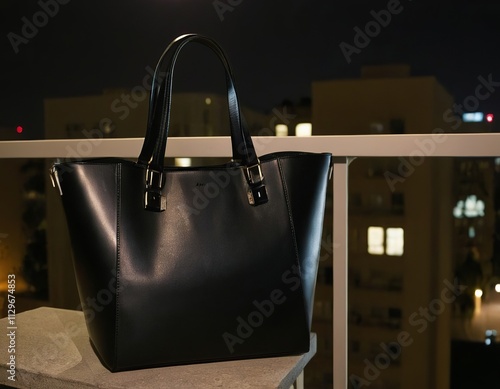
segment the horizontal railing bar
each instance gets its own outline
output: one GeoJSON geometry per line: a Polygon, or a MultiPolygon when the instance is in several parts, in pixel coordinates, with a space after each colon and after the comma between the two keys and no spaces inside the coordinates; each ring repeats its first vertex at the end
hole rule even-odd
{"type": "MultiPolygon", "coordinates": [[[[470,134],[438,134],[416,135],[412,134],[396,135],[351,135],[296,137],[252,137],[259,155],[280,151],[288,151],[295,150],[315,152],[330,152],[336,156],[363,157],[400,157],[422,156],[435,157],[493,157],[500,156],[500,133],[474,133],[470,134]]],[[[136,158],[142,146],[143,138],[109,138],[105,139],[56,139],[40,140],[0,141],[0,158],[76,158],[113,157],[136,158]]],[[[167,156],[174,157],[229,157],[231,152],[230,137],[173,137],[168,139],[167,156]]]]}

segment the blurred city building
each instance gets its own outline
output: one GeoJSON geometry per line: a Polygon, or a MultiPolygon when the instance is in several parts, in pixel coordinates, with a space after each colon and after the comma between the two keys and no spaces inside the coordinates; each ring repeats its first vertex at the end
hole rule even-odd
{"type": "MultiPolygon", "coordinates": [[[[296,102],[286,101],[265,114],[243,107],[245,119],[253,135],[274,136],[347,135],[434,134],[432,140],[415,144],[414,156],[407,158],[359,158],[351,163],[349,173],[349,373],[351,387],[397,389],[450,387],[451,352],[453,339],[482,342],[487,332],[491,343],[496,341],[494,330],[500,330],[500,284],[500,233],[500,160],[469,158],[429,158],[450,132],[491,132],[495,126],[494,118],[478,111],[460,113],[453,98],[434,77],[412,77],[407,65],[363,67],[360,78],[313,82],[311,98],[296,102]],[[458,285],[467,285],[464,292],[458,285]]],[[[0,177],[11,186],[2,196],[0,228],[0,265],[2,271],[26,274],[26,290],[45,290],[45,297],[23,306],[49,305],[77,310],[79,303],[64,215],[58,193],[52,189],[46,170],[53,161],[45,161],[43,172],[29,160],[10,160],[0,163],[0,177]],[[46,241],[47,251],[38,257],[28,254],[46,241]],[[40,192],[39,176],[46,189],[40,192]],[[38,220],[41,211],[45,220],[38,220]]],[[[86,158],[92,146],[86,139],[144,137],[148,112],[147,93],[138,90],[115,89],[104,91],[103,95],[46,99],[44,103],[46,139],[83,139],[77,148],[67,148],[66,158],[86,158]]],[[[314,310],[313,331],[318,333],[318,353],[306,368],[306,388],[330,388],[332,384],[332,284],[332,215],[333,194],[329,191],[314,310]]],[[[226,97],[209,93],[178,93],[173,100],[170,136],[213,136],[229,134],[226,97]]],[[[196,165],[208,162],[189,158],[181,160],[169,159],[169,164],[196,165]]],[[[15,130],[1,130],[6,139],[16,139],[15,130]]]]}
{"type": "MultiPolygon", "coordinates": [[[[390,389],[449,388],[453,311],[461,297],[455,282],[456,270],[465,261],[467,250],[474,244],[477,251],[482,253],[481,262],[474,261],[478,268],[487,268],[491,254],[494,213],[492,200],[493,164],[491,160],[432,158],[433,150],[446,140],[446,132],[491,132],[492,122],[464,123],[460,115],[452,111],[454,99],[434,77],[412,77],[407,65],[365,67],[360,78],[314,82],[312,92],[312,123],[314,135],[340,134],[351,135],[374,134],[435,134],[432,141],[416,143],[414,155],[408,158],[361,158],[352,162],[349,171],[349,342],[349,380],[352,388],[368,387],[390,389]],[[470,219],[455,219],[452,212],[458,202],[474,194],[483,201],[484,215],[476,217],[474,237],[466,234],[473,228],[470,219]],[[465,174],[469,178],[466,184],[463,179],[465,174]]],[[[332,279],[331,254],[325,250],[321,262],[317,287],[314,330],[318,333],[318,354],[308,367],[306,378],[313,387],[330,387],[332,372],[332,279]]],[[[331,220],[325,224],[325,241],[331,242],[331,220]]],[[[463,326],[467,320],[457,313],[455,328],[463,326]]]]}

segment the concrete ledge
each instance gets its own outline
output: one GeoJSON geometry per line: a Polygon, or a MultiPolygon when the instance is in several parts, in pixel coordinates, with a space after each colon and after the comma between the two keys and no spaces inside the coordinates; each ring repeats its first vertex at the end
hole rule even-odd
{"type": "MultiPolygon", "coordinates": [[[[16,381],[9,380],[6,372],[9,358],[7,337],[3,334],[0,352],[0,364],[2,371],[0,375],[0,384],[16,388],[30,388],[37,389],[130,388],[139,389],[148,388],[203,389],[213,388],[232,389],[257,388],[261,389],[280,388],[287,389],[292,386],[316,351],[316,335],[311,333],[311,350],[306,354],[298,356],[246,360],[148,369],[116,373],[110,373],[100,362],[91,347],[82,312],[43,307],[16,315],[15,322],[15,330],[16,381]]],[[[0,320],[0,331],[10,333],[8,317],[0,320]]]]}

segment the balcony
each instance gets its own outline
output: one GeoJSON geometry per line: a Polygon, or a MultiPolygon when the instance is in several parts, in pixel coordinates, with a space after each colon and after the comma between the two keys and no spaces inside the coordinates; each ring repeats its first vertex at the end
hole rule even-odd
{"type": "MultiPolygon", "coordinates": [[[[448,157],[458,158],[477,157],[500,157],[500,134],[470,134],[396,135],[328,136],[316,136],[304,138],[290,137],[253,137],[258,155],[279,151],[296,150],[315,152],[331,152],[334,156],[334,160],[332,217],[326,219],[332,223],[333,237],[327,242],[332,246],[326,248],[332,255],[333,284],[332,313],[326,316],[333,317],[331,332],[333,343],[333,388],[344,389],[349,386],[350,379],[348,375],[348,326],[349,312],[348,305],[349,269],[348,250],[351,246],[348,226],[349,214],[348,210],[349,166],[354,159],[368,157],[405,157],[417,170],[421,160],[448,157]]],[[[88,158],[110,156],[128,158],[136,158],[142,145],[142,138],[129,138],[125,139],[100,139],[96,140],[82,139],[26,141],[0,141],[0,158],[8,159],[23,158],[43,158],[49,160],[73,157],[88,158]]],[[[167,157],[230,157],[231,146],[229,137],[195,137],[191,138],[170,138],[168,144],[167,157]]],[[[51,263],[50,252],[58,249],[57,242],[52,241],[49,228],[49,277],[53,281],[50,286],[51,305],[64,306],[64,268],[58,263],[51,263]]],[[[446,269],[437,265],[436,272],[433,276],[440,280],[445,280],[449,275],[446,269]]],[[[436,369],[446,369],[446,363],[440,366],[440,360],[449,361],[444,350],[442,355],[436,355],[436,369]]],[[[370,293],[376,288],[367,287],[359,289],[358,293],[370,293]]],[[[376,349],[369,352],[376,357],[376,349]]],[[[438,177],[438,179],[446,180],[450,177],[438,177]]],[[[438,327],[437,334],[444,330],[438,327]]]]}

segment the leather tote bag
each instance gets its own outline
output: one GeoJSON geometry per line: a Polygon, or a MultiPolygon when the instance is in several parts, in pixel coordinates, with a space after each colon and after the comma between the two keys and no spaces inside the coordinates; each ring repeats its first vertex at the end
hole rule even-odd
{"type": "Polygon", "coordinates": [[[243,125],[230,67],[220,46],[210,38],[188,33],[170,43],[158,62],[152,87],[146,133],[142,150],[137,161],[115,158],[105,158],[56,162],[51,169],[51,178],[60,191],[70,236],[78,288],[91,344],[104,365],[111,371],[117,371],[182,364],[300,354],[309,351],[312,311],[328,177],[331,166],[331,155],[327,153],[281,152],[257,156],[249,132],[243,125]],[[174,66],[180,52],[189,42],[198,42],[210,48],[222,62],[226,75],[233,159],[226,164],[217,166],[187,167],[164,166],[170,115],[174,66]],[[207,200],[202,207],[195,200],[201,190],[207,200]]]}

